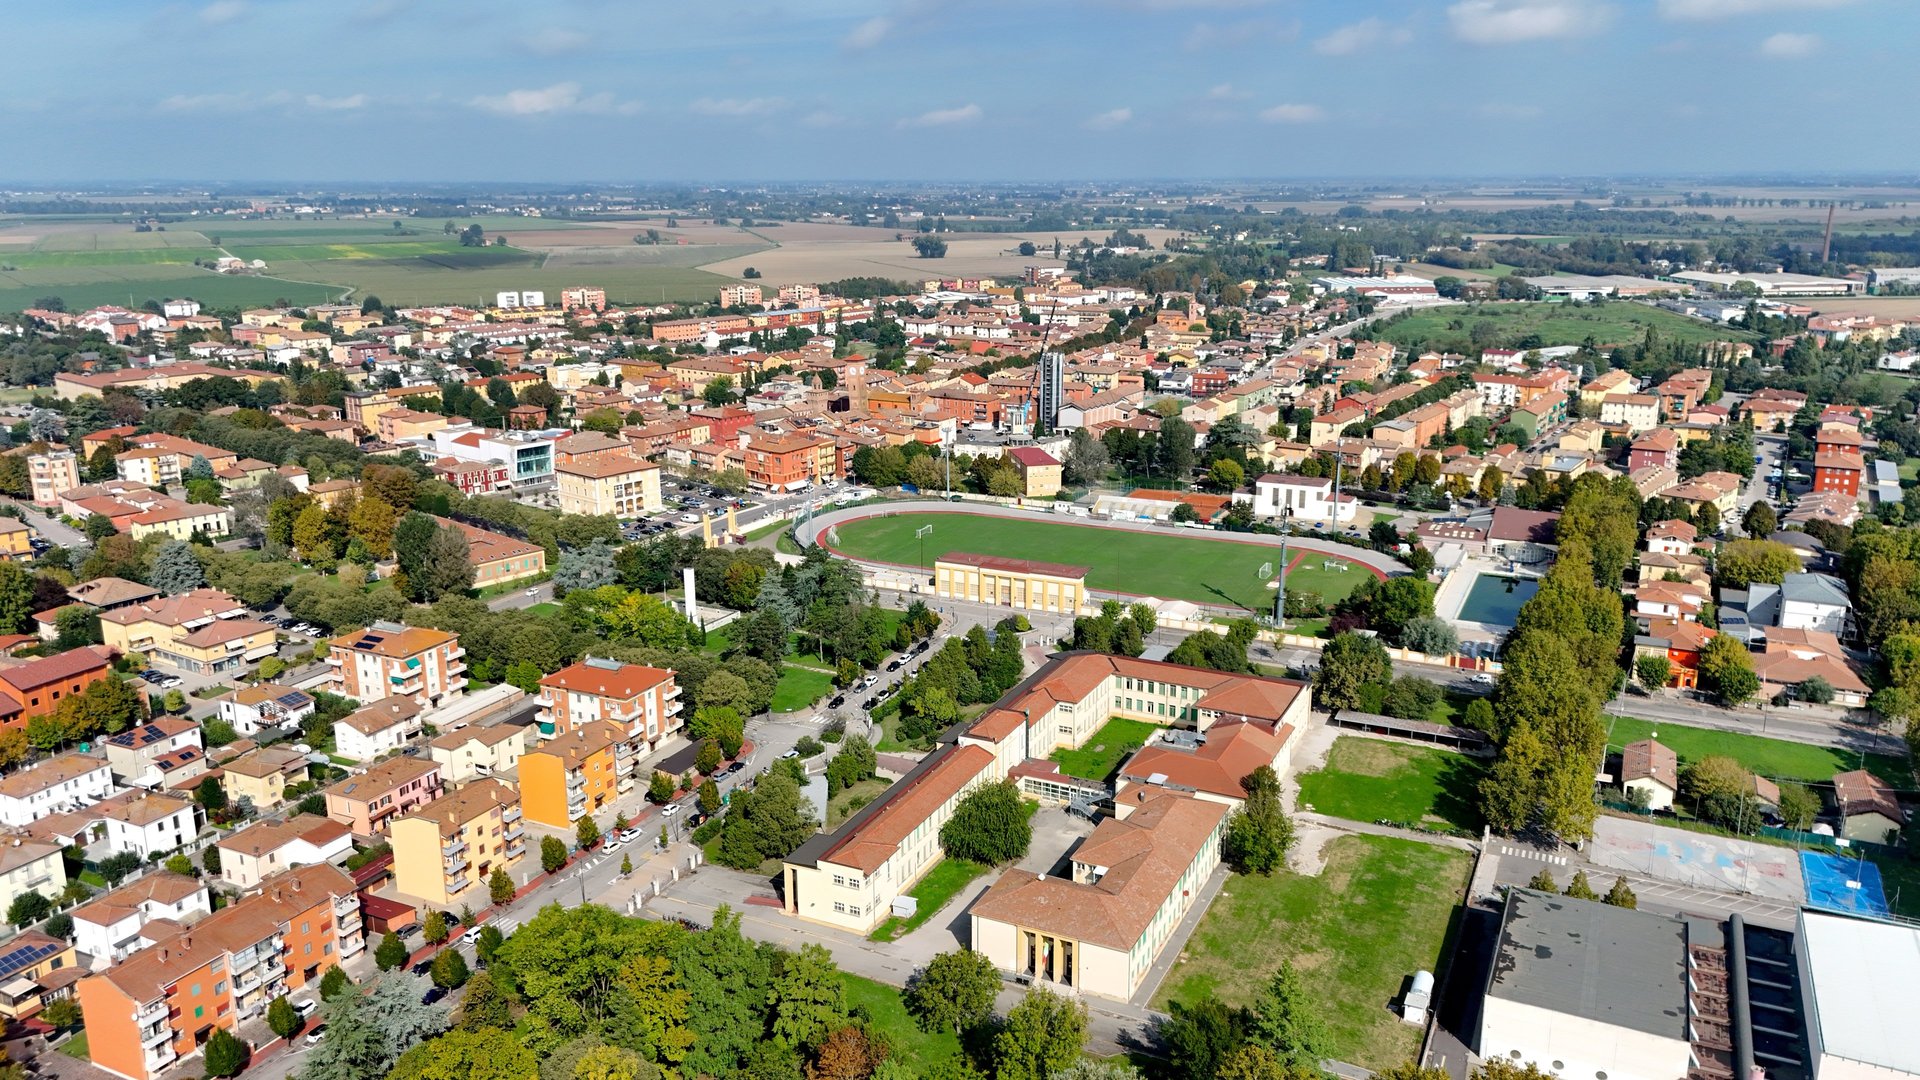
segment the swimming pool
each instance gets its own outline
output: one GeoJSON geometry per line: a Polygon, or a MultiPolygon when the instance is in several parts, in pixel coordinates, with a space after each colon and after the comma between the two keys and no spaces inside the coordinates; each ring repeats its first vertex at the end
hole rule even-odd
{"type": "Polygon", "coordinates": [[[1521,606],[1535,595],[1539,587],[1538,579],[1510,577],[1481,572],[1476,577],[1460,608],[1458,620],[1500,627],[1512,627],[1521,606]]]}

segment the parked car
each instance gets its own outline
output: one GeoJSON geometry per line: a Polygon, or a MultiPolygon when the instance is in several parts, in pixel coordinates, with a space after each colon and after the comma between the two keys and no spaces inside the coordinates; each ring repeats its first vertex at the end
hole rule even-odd
{"type": "Polygon", "coordinates": [[[731,775],[745,768],[746,763],[740,760],[736,760],[721,770],[721,775],[731,775]]]}
{"type": "Polygon", "coordinates": [[[318,1008],[318,1003],[311,999],[301,999],[291,1003],[298,1016],[303,1020],[311,1016],[318,1008]]]}
{"type": "Polygon", "coordinates": [[[677,815],[682,810],[682,804],[678,803],[669,803],[662,807],[662,816],[670,818],[677,815]]]}
{"type": "Polygon", "coordinates": [[[486,924],[484,923],[476,923],[460,936],[463,944],[471,945],[477,942],[486,924]]]}
{"type": "Polygon", "coordinates": [[[311,1029],[305,1036],[304,1043],[307,1048],[311,1048],[318,1045],[325,1039],[325,1025],[311,1029]]]}
{"type": "Polygon", "coordinates": [[[641,835],[641,831],[635,827],[630,827],[618,833],[618,838],[623,842],[632,842],[639,839],[641,835]]]}
{"type": "Polygon", "coordinates": [[[779,756],[782,760],[798,758],[800,752],[796,749],[790,749],[779,756]]]}
{"type": "Polygon", "coordinates": [[[904,658],[896,658],[887,664],[886,669],[889,672],[894,672],[899,670],[905,662],[904,658]]]}
{"type": "Polygon", "coordinates": [[[430,1005],[438,1002],[446,996],[447,991],[437,986],[430,986],[422,998],[422,1003],[430,1005]]]}
{"type": "Polygon", "coordinates": [[[845,695],[838,695],[830,700],[828,707],[832,709],[841,707],[845,701],[845,695]]]}

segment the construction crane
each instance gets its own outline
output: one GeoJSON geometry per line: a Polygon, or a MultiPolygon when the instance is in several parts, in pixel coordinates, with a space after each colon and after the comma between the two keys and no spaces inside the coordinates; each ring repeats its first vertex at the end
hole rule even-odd
{"type": "Polygon", "coordinates": [[[1824,264],[1829,261],[1835,214],[1836,203],[1830,201],[1826,221],[1820,261],[1824,264]]]}

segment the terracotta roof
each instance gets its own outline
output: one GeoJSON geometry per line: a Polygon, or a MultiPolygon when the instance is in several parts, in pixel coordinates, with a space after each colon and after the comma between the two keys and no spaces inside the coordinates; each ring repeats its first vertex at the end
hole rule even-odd
{"type": "Polygon", "coordinates": [[[26,798],[46,789],[108,767],[106,760],[102,757],[75,752],[61,755],[27,768],[19,769],[0,779],[0,796],[26,798]]]}
{"type": "Polygon", "coordinates": [[[1894,822],[1906,822],[1906,813],[1899,803],[1897,795],[1891,787],[1864,769],[1834,775],[1833,779],[1836,801],[1844,817],[1868,813],[1877,813],[1894,822]]]}
{"type": "Polygon", "coordinates": [[[124,625],[150,621],[162,625],[177,627],[189,623],[244,611],[244,605],[225,592],[209,588],[201,588],[101,613],[102,620],[124,625]]]}
{"type": "Polygon", "coordinates": [[[409,723],[419,716],[423,707],[410,697],[396,695],[380,699],[342,718],[336,723],[343,723],[364,735],[370,736],[399,725],[409,723]]]}
{"type": "Polygon", "coordinates": [[[144,584],[115,577],[103,577],[90,580],[68,588],[68,595],[75,601],[103,608],[138,602],[159,596],[158,591],[144,584]]]}
{"type": "Polygon", "coordinates": [[[365,652],[389,658],[407,658],[457,640],[456,634],[424,627],[409,627],[398,631],[371,628],[342,635],[330,640],[329,644],[334,648],[349,651],[365,652]]]}
{"type": "Polygon", "coordinates": [[[346,778],[325,789],[325,794],[353,800],[364,801],[389,792],[411,781],[438,772],[438,764],[430,760],[408,756],[396,756],[373,766],[364,773],[346,778]]]}
{"type": "Polygon", "coordinates": [[[471,564],[479,566],[501,560],[543,551],[540,547],[515,538],[450,519],[435,518],[440,525],[458,528],[468,540],[470,551],[469,556],[471,564]]]}
{"type": "Polygon", "coordinates": [[[517,804],[520,796],[515,788],[496,779],[486,779],[470,783],[416,810],[399,820],[426,819],[434,821],[443,837],[457,836],[466,823],[497,808],[517,804]]]}
{"type": "Polygon", "coordinates": [[[1650,739],[1628,744],[1623,748],[1621,778],[1623,782],[1641,779],[1650,779],[1661,784],[1671,791],[1678,791],[1678,757],[1672,749],[1650,739]]]}
{"type": "Polygon", "coordinates": [[[1219,829],[1229,812],[1227,805],[1161,789],[1138,788],[1117,797],[1134,805],[1126,819],[1105,819],[1071,856],[1075,864],[1104,869],[1090,885],[1016,869],[1002,876],[968,909],[971,916],[1005,922],[1125,952],[1137,944],[1215,830],[1219,829]]]}
{"type": "Polygon", "coordinates": [[[0,669],[0,681],[21,691],[29,691],[56,683],[64,682],[87,673],[104,669],[109,665],[109,660],[101,655],[104,650],[98,646],[86,646],[53,656],[32,659],[0,669]]]}
{"type": "Polygon", "coordinates": [[[1205,733],[1206,743],[1189,751],[1156,740],[1139,751],[1122,767],[1120,778],[1140,784],[1159,774],[1167,784],[1235,799],[1245,795],[1240,781],[1263,765],[1272,767],[1295,733],[1290,725],[1281,725],[1277,732],[1270,727],[1252,722],[1225,722],[1214,725],[1205,733]]]}
{"type": "Polygon", "coordinates": [[[555,465],[556,472],[593,478],[602,478],[660,469],[658,464],[642,460],[626,452],[610,452],[587,459],[579,459],[555,465]]]}
{"type": "Polygon", "coordinates": [[[160,739],[199,729],[199,723],[179,717],[161,716],[123,732],[108,737],[101,741],[110,745],[127,749],[138,749],[160,739]]]}
{"type": "Polygon", "coordinates": [[[908,776],[881,795],[874,810],[864,817],[856,816],[834,839],[818,861],[855,868],[867,874],[878,870],[895,853],[900,842],[931,817],[935,810],[986,772],[994,760],[994,755],[984,748],[970,744],[953,746],[939,753],[924,770],[908,776]]]}
{"type": "Polygon", "coordinates": [[[567,771],[577,769],[586,761],[617,743],[630,739],[625,729],[609,721],[591,721],[555,738],[545,741],[527,752],[526,757],[544,755],[559,759],[567,771]]]}
{"type": "Polygon", "coordinates": [[[351,834],[347,827],[327,817],[309,814],[302,814],[284,821],[265,821],[242,829],[218,842],[218,848],[258,858],[297,841],[304,841],[315,847],[323,847],[351,834]]]}
{"type": "Polygon", "coordinates": [[[217,646],[234,640],[253,637],[263,633],[272,634],[276,632],[270,624],[248,618],[219,619],[177,639],[180,644],[201,648],[217,646]]]}
{"type": "Polygon", "coordinates": [[[1040,447],[1013,447],[1005,451],[1006,455],[1023,467],[1031,468],[1036,467],[1058,466],[1062,463],[1040,447]]]}
{"type": "Polygon", "coordinates": [[[290,770],[307,768],[307,756],[289,748],[275,747],[263,747],[248,752],[223,763],[222,770],[247,777],[261,779],[279,775],[290,770]]]}
{"type": "Polygon", "coordinates": [[[101,924],[110,923],[137,913],[143,904],[158,903],[172,906],[205,888],[202,882],[195,878],[161,870],[144,876],[133,882],[105,894],[76,909],[71,913],[75,920],[101,924]]]}
{"type": "Polygon", "coordinates": [[[541,686],[563,689],[569,692],[626,701],[637,697],[652,688],[673,680],[672,670],[631,663],[621,665],[616,669],[601,666],[598,662],[581,661],[546,676],[540,682],[541,686]]]}

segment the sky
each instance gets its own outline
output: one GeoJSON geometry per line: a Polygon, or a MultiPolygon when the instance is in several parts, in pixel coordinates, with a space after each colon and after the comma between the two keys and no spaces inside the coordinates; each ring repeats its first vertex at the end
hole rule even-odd
{"type": "Polygon", "coordinates": [[[1908,102],[1920,95],[1920,4],[1912,0],[974,0],[531,0],[94,0],[22,6],[8,16],[12,48],[0,96],[0,184],[178,180],[560,182],[1254,178],[1354,176],[1589,176],[1920,171],[1908,102]]]}

